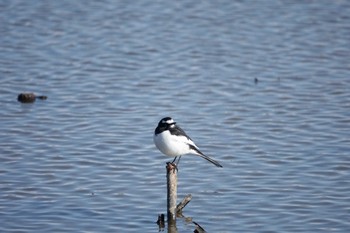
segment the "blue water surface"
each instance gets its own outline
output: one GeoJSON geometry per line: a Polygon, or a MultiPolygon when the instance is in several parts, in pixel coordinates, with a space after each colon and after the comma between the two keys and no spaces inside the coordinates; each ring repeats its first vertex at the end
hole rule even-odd
{"type": "Polygon", "coordinates": [[[1,94],[0,123],[0,232],[158,232],[157,215],[166,212],[166,192],[165,163],[172,159],[161,154],[153,144],[153,131],[161,117],[172,116],[194,140],[201,150],[224,165],[222,170],[196,156],[183,156],[179,167],[178,200],[190,193],[194,197],[176,223],[178,232],[194,232],[196,222],[209,232],[350,232],[350,16],[350,2],[342,0],[332,1],[229,1],[81,1],[34,1],[12,0],[0,2],[0,90],[1,94]],[[49,97],[31,104],[17,103],[17,95],[23,92],[32,92],[49,97]]]}

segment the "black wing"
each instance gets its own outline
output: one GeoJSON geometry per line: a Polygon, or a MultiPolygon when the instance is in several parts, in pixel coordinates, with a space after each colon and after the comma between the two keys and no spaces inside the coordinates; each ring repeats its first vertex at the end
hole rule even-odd
{"type": "Polygon", "coordinates": [[[184,136],[188,138],[189,140],[193,141],[185,132],[183,129],[176,125],[173,127],[169,127],[169,130],[171,134],[178,136],[184,136]]]}

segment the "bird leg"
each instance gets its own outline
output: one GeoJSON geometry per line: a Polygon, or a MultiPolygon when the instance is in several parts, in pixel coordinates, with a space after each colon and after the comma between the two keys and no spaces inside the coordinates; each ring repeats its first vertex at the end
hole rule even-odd
{"type": "Polygon", "coordinates": [[[179,156],[179,158],[178,157],[177,155],[171,163],[175,168],[177,172],[178,170],[178,168],[177,167],[181,158],[181,156],[179,156]],[[177,158],[179,159],[176,161],[178,162],[176,163],[175,163],[177,158]]]}
{"type": "Polygon", "coordinates": [[[175,160],[176,162],[177,157],[177,155],[171,163],[174,164],[175,160]]]}
{"type": "Polygon", "coordinates": [[[180,155],[176,164],[177,166],[179,164],[181,157],[180,155]]]}

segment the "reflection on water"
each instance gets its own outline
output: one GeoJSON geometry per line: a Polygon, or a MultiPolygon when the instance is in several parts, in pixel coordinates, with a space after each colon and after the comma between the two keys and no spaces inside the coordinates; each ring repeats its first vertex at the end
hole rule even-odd
{"type": "MultiPolygon", "coordinates": [[[[194,197],[183,213],[209,232],[288,232],[348,232],[350,228],[348,218],[350,205],[349,118],[350,101],[349,86],[349,3],[345,1],[313,1],[289,4],[282,2],[266,1],[253,4],[233,1],[213,2],[147,2],[119,3],[107,0],[97,2],[73,1],[56,1],[36,2],[17,0],[1,4],[0,71],[1,106],[0,155],[0,232],[136,232],[158,232],[157,215],[166,211],[165,162],[171,159],[162,155],[153,145],[152,135],[158,121],[165,116],[172,116],[192,136],[203,151],[223,164],[224,169],[218,169],[194,156],[184,156],[180,164],[178,194],[180,200],[190,192],[194,197]],[[48,96],[48,100],[27,104],[16,102],[17,95],[24,91],[48,96]]],[[[192,232],[195,226],[181,217],[177,223],[178,232],[192,232]]]]}

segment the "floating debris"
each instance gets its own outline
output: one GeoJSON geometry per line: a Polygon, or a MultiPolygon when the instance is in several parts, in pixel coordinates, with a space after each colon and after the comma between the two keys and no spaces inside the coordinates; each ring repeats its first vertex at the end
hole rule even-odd
{"type": "Polygon", "coordinates": [[[196,230],[195,228],[194,233],[204,233],[207,232],[203,229],[205,228],[203,228],[197,223],[193,221],[193,222],[196,226],[196,230]]]}
{"type": "Polygon", "coordinates": [[[31,103],[35,102],[36,99],[46,100],[49,97],[45,96],[37,96],[33,93],[20,93],[18,96],[17,100],[22,103],[31,103]]]}
{"type": "Polygon", "coordinates": [[[159,232],[162,231],[164,231],[165,225],[165,215],[163,214],[159,214],[161,215],[158,215],[157,225],[159,226],[159,232]]]}

